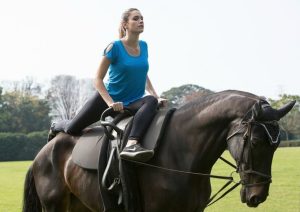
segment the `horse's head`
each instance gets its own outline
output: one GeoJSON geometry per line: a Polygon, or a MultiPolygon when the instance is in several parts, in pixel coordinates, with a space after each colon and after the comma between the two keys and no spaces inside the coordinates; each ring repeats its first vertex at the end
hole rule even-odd
{"type": "Polygon", "coordinates": [[[273,155],[280,142],[279,129],[278,121],[291,110],[295,103],[294,101],[284,106],[278,110],[273,109],[266,101],[261,100],[254,104],[252,108],[243,118],[238,120],[231,128],[227,138],[228,148],[231,154],[236,161],[241,180],[242,187],[241,192],[241,199],[243,203],[247,203],[248,207],[256,207],[261,203],[265,201],[268,195],[269,187],[271,180],[271,167],[273,155]]]}

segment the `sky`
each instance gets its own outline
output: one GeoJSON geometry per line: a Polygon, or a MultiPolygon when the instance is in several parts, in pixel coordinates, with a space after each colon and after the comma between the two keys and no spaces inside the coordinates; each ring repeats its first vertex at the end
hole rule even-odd
{"type": "Polygon", "coordinates": [[[118,29],[122,12],[131,7],[138,8],[144,16],[145,29],[140,38],[148,43],[150,69],[148,74],[156,90],[160,93],[174,87],[186,84],[195,84],[214,91],[233,89],[246,91],[273,99],[284,93],[300,96],[300,0],[253,0],[249,1],[237,0],[186,0],[182,1],[176,0],[71,0],[0,0],[0,81],[9,80],[22,80],[29,75],[40,82],[46,82],[57,75],[73,75],[79,78],[94,78],[97,69],[104,49],[110,42],[118,39],[118,29]]]}

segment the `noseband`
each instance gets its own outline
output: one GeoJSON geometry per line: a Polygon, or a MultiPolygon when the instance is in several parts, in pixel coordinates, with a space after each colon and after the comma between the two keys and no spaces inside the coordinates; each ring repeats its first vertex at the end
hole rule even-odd
{"type": "Polygon", "coordinates": [[[248,183],[243,179],[241,180],[241,184],[246,187],[251,187],[258,186],[271,183],[272,181],[272,176],[255,170],[253,166],[253,161],[251,143],[251,134],[252,128],[254,125],[263,127],[269,139],[271,147],[272,146],[278,144],[280,135],[279,129],[278,125],[276,121],[263,122],[253,121],[255,120],[250,120],[248,121],[242,121],[241,124],[242,126],[235,132],[229,136],[228,136],[226,140],[228,143],[230,139],[235,136],[244,133],[240,131],[246,127],[246,130],[243,135],[243,146],[240,157],[239,156],[239,161],[237,161],[237,168],[236,172],[240,173],[241,175],[246,176],[250,174],[256,175],[262,177],[267,180],[261,182],[255,183],[248,183]],[[246,148],[248,149],[248,169],[244,170],[241,167],[242,161],[244,157],[244,153],[246,148]],[[278,129],[278,133],[275,137],[275,139],[274,140],[271,132],[270,134],[270,130],[266,125],[276,126],[278,129]]]}

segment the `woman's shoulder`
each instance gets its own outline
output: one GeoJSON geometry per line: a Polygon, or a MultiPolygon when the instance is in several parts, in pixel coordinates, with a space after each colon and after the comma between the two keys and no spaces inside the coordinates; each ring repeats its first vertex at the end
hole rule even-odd
{"type": "Polygon", "coordinates": [[[120,40],[113,40],[115,41],[111,41],[106,47],[104,51],[104,53],[106,53],[113,49],[114,49],[118,48],[120,40]]]}
{"type": "Polygon", "coordinates": [[[148,46],[146,41],[142,40],[138,41],[140,42],[140,46],[143,48],[149,49],[148,48],[148,46]]]}
{"type": "Polygon", "coordinates": [[[144,45],[147,45],[147,42],[143,40],[139,40],[140,43],[144,45]]]}
{"type": "Polygon", "coordinates": [[[121,41],[122,40],[115,40],[111,41],[108,45],[109,46],[112,48],[114,46],[119,46],[121,41]]]}

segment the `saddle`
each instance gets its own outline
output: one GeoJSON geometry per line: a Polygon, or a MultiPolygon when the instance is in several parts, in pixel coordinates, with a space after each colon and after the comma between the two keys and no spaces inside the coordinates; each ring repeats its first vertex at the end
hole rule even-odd
{"type": "MultiPolygon", "coordinates": [[[[139,190],[136,177],[134,164],[120,159],[119,154],[126,145],[131,128],[133,119],[133,117],[127,113],[120,113],[110,122],[102,121],[102,125],[85,130],[84,134],[79,138],[72,152],[72,160],[78,165],[83,168],[91,170],[96,170],[98,174],[100,192],[104,208],[104,211],[115,209],[124,209],[131,212],[142,211],[139,199],[139,190]]],[[[159,146],[159,142],[163,135],[169,120],[175,110],[174,108],[169,110],[158,110],[142,140],[140,141],[142,146],[148,149],[152,149],[155,151],[159,146]]]]}

